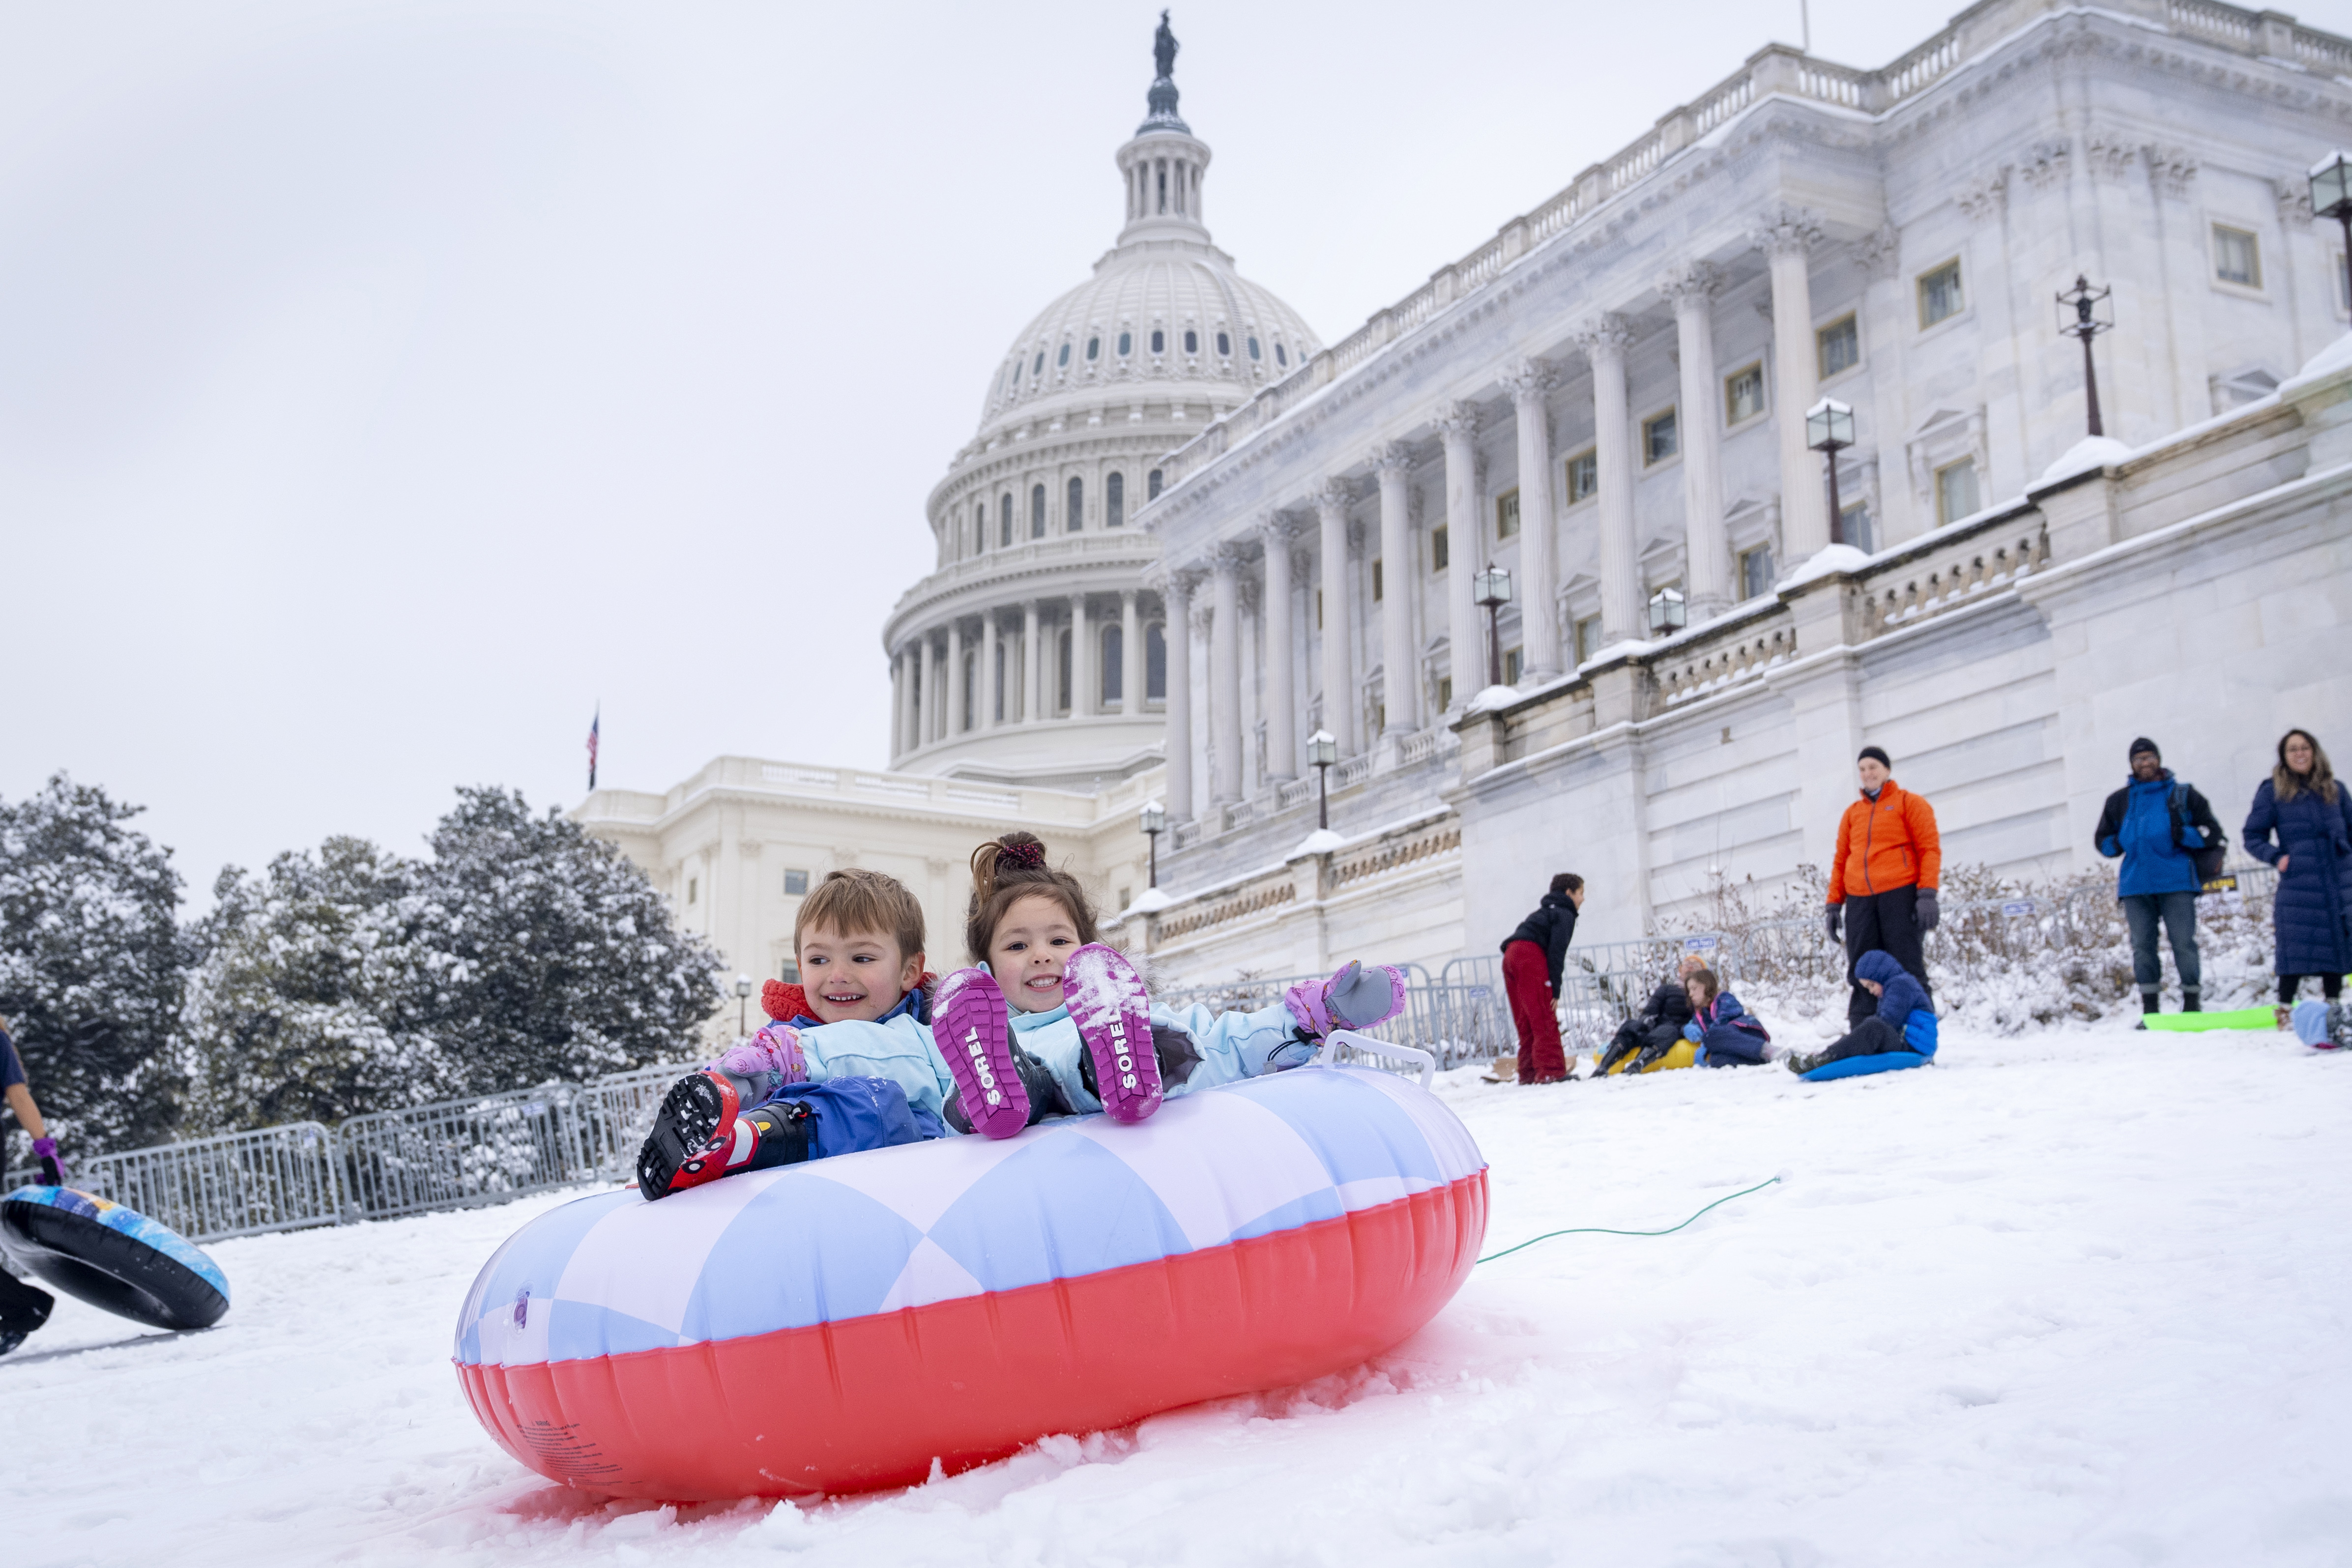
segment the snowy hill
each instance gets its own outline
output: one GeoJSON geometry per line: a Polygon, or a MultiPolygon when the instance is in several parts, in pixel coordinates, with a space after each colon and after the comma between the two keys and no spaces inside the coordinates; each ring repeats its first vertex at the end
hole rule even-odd
{"type": "Polygon", "coordinates": [[[1117,1434],[1052,1439],[1004,1463],[905,1492],[802,1508],[757,1502],[686,1510],[599,1502],[542,1483],[498,1451],[466,1408],[447,1357],[458,1300],[489,1251],[549,1198],[471,1213],[218,1244],[236,1304],[214,1331],[155,1336],[73,1302],[0,1369],[12,1439],[0,1499],[11,1568],[71,1563],[1049,1563],[1861,1564],[2341,1563],[2352,1560],[2352,1066],[2272,1035],[2140,1036],[2110,1025],[2000,1038],[1953,1029],[1934,1069],[1811,1086],[1773,1067],[1516,1090],[1454,1073],[1444,1085],[1494,1167],[1489,1252],[1559,1226],[1658,1228],[1778,1172],[1788,1178],[1664,1238],[1567,1236],[1482,1267],[1433,1327],[1370,1368],[1286,1393],[1184,1410],[1117,1434]]]}

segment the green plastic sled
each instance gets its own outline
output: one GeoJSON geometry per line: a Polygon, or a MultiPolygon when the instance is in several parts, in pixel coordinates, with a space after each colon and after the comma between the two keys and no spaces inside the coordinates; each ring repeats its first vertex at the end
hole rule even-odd
{"type": "Polygon", "coordinates": [[[2147,1016],[2144,1020],[2148,1029],[2181,1032],[2234,1029],[2276,1031],[2276,1015],[2272,1007],[2265,1005],[2228,1011],[2201,1013],[2175,1013],[2147,1016]]]}

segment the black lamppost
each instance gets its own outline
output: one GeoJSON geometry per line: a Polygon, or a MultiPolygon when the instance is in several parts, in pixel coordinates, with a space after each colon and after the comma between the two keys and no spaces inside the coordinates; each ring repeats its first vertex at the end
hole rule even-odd
{"type": "Polygon", "coordinates": [[[2084,354],[2088,437],[2104,437],[2104,431],[2092,350],[2094,336],[2113,327],[2112,308],[2108,304],[2112,288],[2091,289],[2084,275],[2079,275],[2073,288],[2057,295],[2061,334],[2078,337],[2084,354]]]}
{"type": "Polygon", "coordinates": [[[750,976],[739,973],[734,984],[734,990],[739,999],[739,1036],[748,1035],[748,998],[753,988],[750,976]]]}
{"type": "Polygon", "coordinates": [[[1649,601],[1647,610],[1649,629],[1654,636],[1667,636],[1684,629],[1687,624],[1687,612],[1685,595],[1676,588],[1669,586],[1659,590],[1649,601]]]}
{"type": "Polygon", "coordinates": [[[1499,643],[1499,609],[1512,598],[1512,579],[1509,572],[1490,564],[1474,578],[1474,588],[1478,596],[1474,602],[1487,610],[1489,616],[1489,686],[1503,684],[1499,643]]]}
{"type": "Polygon", "coordinates": [[[2314,216],[2333,218],[2342,226],[2346,246],[2347,298],[2352,298],[2352,154],[2339,149],[2312,167],[2309,176],[2314,216]]]}
{"type": "Polygon", "coordinates": [[[1318,771],[1318,829],[1328,830],[1328,770],[1339,761],[1337,740],[1328,731],[1319,729],[1307,738],[1307,746],[1310,763],[1318,771]]]}
{"type": "Polygon", "coordinates": [[[1808,448],[1823,453],[1827,463],[1831,542],[1844,543],[1843,520],[1839,496],[1836,453],[1855,444],[1853,407],[1825,396],[1805,413],[1808,448]]]}
{"type": "Polygon", "coordinates": [[[1139,829],[1149,837],[1150,849],[1150,887],[1157,889],[1157,837],[1167,829],[1167,816],[1164,807],[1155,799],[1143,804],[1139,816],[1139,829]]]}

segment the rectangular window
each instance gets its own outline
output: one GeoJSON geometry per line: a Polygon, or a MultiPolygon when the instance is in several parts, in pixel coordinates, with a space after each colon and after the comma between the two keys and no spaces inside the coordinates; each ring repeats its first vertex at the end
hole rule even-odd
{"type": "Polygon", "coordinates": [[[1316,626],[1318,631],[1323,630],[1324,621],[1323,605],[1324,602],[1322,590],[1318,588],[1315,596],[1316,616],[1316,626]]]}
{"type": "Polygon", "coordinates": [[[1430,536],[1431,556],[1432,573],[1447,570],[1450,555],[1448,531],[1447,525],[1440,524],[1433,530],[1430,536]]]}
{"type": "Polygon", "coordinates": [[[1437,705],[1441,710],[1450,709],[1453,701],[1454,683],[1452,677],[1440,677],[1437,683],[1437,705]]]}
{"type": "Polygon", "coordinates": [[[1858,500],[1843,507],[1840,518],[1842,542],[1868,553],[1874,552],[1875,546],[1873,521],[1866,500],[1858,500]]]}
{"type": "Polygon", "coordinates": [[[2212,228],[2215,277],[2221,281],[2254,289],[2262,288],[2258,242],[2255,235],[2247,231],[2217,224],[2212,228]]]}
{"type": "Polygon", "coordinates": [[[1766,595],[1772,591],[1774,581],[1772,552],[1769,545],[1763,545],[1740,552],[1738,561],[1743,599],[1752,599],[1766,595]]]}
{"type": "Polygon", "coordinates": [[[1850,313],[1817,331],[1817,342],[1820,377],[1825,380],[1852,368],[1860,362],[1857,318],[1850,313]]]}
{"type": "Polygon", "coordinates": [[[1046,493],[1043,484],[1033,485],[1031,500],[1031,535],[1033,539],[1045,537],[1046,493]]]}
{"type": "Polygon", "coordinates": [[[1070,629],[1064,627],[1056,636],[1057,665],[1057,682],[1056,686],[1057,706],[1061,711],[1069,711],[1073,706],[1073,642],[1070,629]]]}
{"type": "Polygon", "coordinates": [[[1942,525],[1970,515],[1979,510],[1978,478],[1972,458],[1965,458],[1937,470],[1935,477],[1938,524],[1942,525]]]}
{"type": "Polygon", "coordinates": [[[1001,545],[1009,547],[1013,542],[1014,504],[1013,496],[1009,492],[1002,497],[1001,518],[1001,545]]]}
{"type": "Polygon", "coordinates": [[[1066,510],[1066,531],[1082,531],[1084,519],[1083,479],[1074,477],[1068,480],[1066,510]]]}
{"type": "Polygon", "coordinates": [[[1727,426],[1737,426],[1763,413],[1765,391],[1760,360],[1735,372],[1725,379],[1725,414],[1727,426]]]}
{"type": "Polygon", "coordinates": [[[1675,456],[1679,449],[1675,409],[1669,408],[1662,413],[1644,420],[1642,426],[1643,447],[1644,466],[1653,466],[1675,456]]]}
{"type": "Polygon", "coordinates": [[[801,975],[796,962],[792,959],[783,959],[779,963],[779,979],[785,984],[800,984],[801,975]]]}
{"type": "Polygon", "coordinates": [[[1496,538],[1503,541],[1511,538],[1518,533],[1520,526],[1519,491],[1516,489],[1501,493],[1496,501],[1496,538]]]}
{"type": "Polygon", "coordinates": [[[1122,473],[1115,471],[1108,476],[1105,482],[1106,527],[1115,529],[1122,527],[1125,520],[1124,504],[1124,479],[1122,473]]]}
{"type": "Polygon", "coordinates": [[[783,891],[786,896],[794,897],[804,896],[808,891],[810,873],[805,869],[786,869],[783,875],[783,891]]]}
{"type": "Polygon", "coordinates": [[[1100,698],[1106,704],[1124,701],[1123,689],[1124,639],[1123,627],[1116,623],[1103,627],[1099,640],[1100,698]]]}
{"type": "Polygon", "coordinates": [[[1590,660],[1601,645],[1601,618],[1597,616],[1590,616],[1577,619],[1574,628],[1574,637],[1576,658],[1580,665],[1590,660]]]}
{"type": "Polygon", "coordinates": [[[1386,730],[1386,710],[1384,701],[1373,703],[1371,730],[1376,735],[1386,730]]]}
{"type": "Polygon", "coordinates": [[[1918,277],[1917,283],[1919,323],[1923,330],[1958,314],[1963,308],[1960,263],[1957,258],[1918,277]]]}
{"type": "Polygon", "coordinates": [[[1372,600],[1377,603],[1383,599],[1383,565],[1381,558],[1375,558],[1370,563],[1371,595],[1372,600]]]}
{"type": "Polygon", "coordinates": [[[1511,647],[1504,650],[1503,660],[1504,684],[1516,685],[1522,677],[1524,661],[1522,647],[1511,647]]]}
{"type": "Polygon", "coordinates": [[[1164,700],[1167,693],[1167,649],[1164,624],[1153,623],[1146,630],[1146,701],[1164,700]]]}
{"type": "Polygon", "coordinates": [[[1597,491],[1597,456],[1594,450],[1589,449],[1567,458],[1566,472],[1569,504],[1572,505],[1591,498],[1597,491]]]}
{"type": "Polygon", "coordinates": [[[689,878],[688,892],[688,901],[690,906],[698,901],[698,879],[689,878]]]}
{"type": "Polygon", "coordinates": [[[1118,907],[1122,911],[1131,907],[1133,902],[1131,886],[1120,886],[1118,894],[1118,907]]]}

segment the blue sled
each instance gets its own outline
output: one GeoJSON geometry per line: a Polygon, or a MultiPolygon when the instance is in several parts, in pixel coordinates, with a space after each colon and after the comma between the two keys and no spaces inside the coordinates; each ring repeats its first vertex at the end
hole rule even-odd
{"type": "Polygon", "coordinates": [[[1805,1081],[1821,1081],[1893,1071],[1928,1065],[1933,1058],[1909,1050],[1897,1050],[1872,1055],[1844,1058],[1799,1076],[1805,1081]]]}

